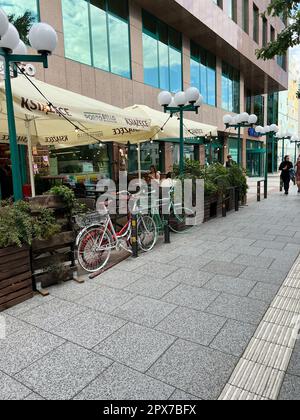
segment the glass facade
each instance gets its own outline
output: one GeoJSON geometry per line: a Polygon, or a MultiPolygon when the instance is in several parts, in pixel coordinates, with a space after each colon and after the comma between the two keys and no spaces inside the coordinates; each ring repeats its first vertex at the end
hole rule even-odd
{"type": "Polygon", "coordinates": [[[143,10],[143,50],[144,72],[144,83],[165,90],[176,92],[181,91],[183,87],[182,66],[182,38],[180,33],[171,28],[148,13],[143,10]]]}
{"type": "Polygon", "coordinates": [[[18,17],[23,16],[26,11],[30,11],[32,15],[35,18],[36,22],[39,18],[39,0],[0,0],[0,7],[3,8],[8,15],[15,15],[15,17],[18,17]]]}
{"type": "Polygon", "coordinates": [[[228,64],[224,62],[222,64],[222,108],[228,111],[238,113],[240,112],[240,76],[239,71],[235,69],[228,64]]]}
{"type": "MultiPolygon", "coordinates": [[[[141,170],[146,172],[150,172],[150,168],[153,164],[158,170],[162,170],[161,164],[161,160],[160,155],[161,155],[160,144],[156,142],[152,143],[142,143],[140,147],[141,153],[141,170]]],[[[128,153],[129,158],[128,161],[128,170],[129,174],[134,173],[138,171],[137,153],[137,149],[136,145],[130,145],[128,153]]]]}
{"type": "Polygon", "coordinates": [[[256,114],[258,118],[258,120],[257,124],[260,125],[264,126],[265,124],[264,120],[265,112],[264,113],[265,100],[264,96],[258,95],[254,97],[254,114],[256,114]]]}
{"type": "Polygon", "coordinates": [[[199,89],[204,99],[205,103],[212,106],[216,106],[216,57],[207,51],[203,49],[191,41],[191,86],[196,87],[199,89]]]}
{"type": "Polygon", "coordinates": [[[236,138],[229,138],[228,141],[228,154],[231,155],[234,162],[238,163],[239,160],[241,163],[242,154],[242,143],[236,138]],[[238,156],[239,154],[239,158],[238,156]]]}
{"type": "Polygon", "coordinates": [[[62,9],[64,30],[65,50],[65,54],[67,58],[108,71],[127,78],[131,78],[130,50],[129,27],[129,17],[128,4],[127,0],[62,0],[62,9]]]}
{"type": "Polygon", "coordinates": [[[50,168],[52,176],[65,176],[68,183],[73,186],[77,183],[83,183],[88,185],[96,182],[103,178],[110,178],[110,168],[108,152],[108,145],[90,145],[88,146],[82,146],[60,150],[52,150],[50,153],[50,168]]]}
{"type": "Polygon", "coordinates": [[[254,141],[248,140],[247,143],[247,175],[250,177],[259,177],[264,175],[265,159],[265,150],[263,146],[263,143],[259,141],[254,141]]]}

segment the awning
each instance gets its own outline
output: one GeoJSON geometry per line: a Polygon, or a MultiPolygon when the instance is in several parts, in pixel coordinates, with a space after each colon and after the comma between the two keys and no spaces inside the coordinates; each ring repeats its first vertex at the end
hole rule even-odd
{"type": "MultiPolygon", "coordinates": [[[[135,105],[124,110],[124,111],[133,115],[143,117],[152,121],[152,126],[158,126],[154,140],[162,140],[179,138],[180,123],[176,115],[169,119],[170,115],[160,111],[155,110],[147,106],[143,105],[135,105]],[[164,127],[163,132],[158,129],[164,127]],[[166,123],[167,119],[169,121],[166,123]]],[[[217,136],[218,132],[217,127],[193,121],[188,119],[184,119],[184,136],[186,139],[191,138],[195,138],[209,136],[217,136]]]]}
{"type": "MultiPolygon", "coordinates": [[[[128,113],[121,109],[87,97],[53,86],[35,79],[31,80],[43,94],[39,93],[23,74],[12,80],[13,97],[18,138],[20,144],[26,143],[27,134],[24,122],[30,120],[30,131],[33,144],[38,142],[42,145],[52,145],[56,147],[69,147],[107,141],[122,143],[130,142],[135,143],[148,140],[151,135],[157,131],[157,127],[151,125],[151,119],[146,116],[128,113]],[[57,109],[83,131],[76,132],[75,127],[58,114],[57,109]],[[48,104],[43,95],[48,99],[53,106],[48,104]]],[[[8,133],[4,82],[0,86],[0,141],[8,142],[8,133]]]]}

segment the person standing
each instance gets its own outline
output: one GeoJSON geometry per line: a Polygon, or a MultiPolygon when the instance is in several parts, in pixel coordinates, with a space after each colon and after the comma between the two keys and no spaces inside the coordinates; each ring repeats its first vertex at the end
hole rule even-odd
{"type": "Polygon", "coordinates": [[[281,178],[283,182],[284,185],[285,195],[288,195],[289,193],[290,184],[291,178],[291,170],[293,169],[293,165],[291,161],[290,163],[290,156],[285,156],[284,160],[281,164],[279,168],[279,169],[281,172],[281,178]]]}
{"type": "Polygon", "coordinates": [[[228,155],[227,158],[226,164],[226,168],[231,168],[236,162],[235,163],[231,155],[228,155]]]}
{"type": "Polygon", "coordinates": [[[298,193],[300,193],[300,154],[297,160],[297,162],[295,166],[296,174],[296,181],[298,188],[298,193]]]}

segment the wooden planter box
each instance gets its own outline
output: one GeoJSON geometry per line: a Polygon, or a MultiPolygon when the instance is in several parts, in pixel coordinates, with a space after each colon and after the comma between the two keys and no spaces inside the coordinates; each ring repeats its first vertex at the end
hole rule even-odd
{"type": "Polygon", "coordinates": [[[206,222],[209,220],[218,216],[222,210],[222,203],[220,198],[218,194],[214,194],[214,195],[207,197],[205,197],[204,206],[204,222],[206,222]]]}
{"type": "Polygon", "coordinates": [[[48,240],[34,240],[32,244],[32,267],[34,274],[35,283],[40,283],[43,288],[56,284],[60,281],[72,280],[75,268],[73,263],[70,263],[74,260],[74,252],[73,248],[75,240],[75,235],[73,231],[59,233],[48,240]],[[59,278],[54,273],[48,272],[47,268],[53,265],[61,265],[64,272],[65,272],[63,278],[59,278]],[[71,264],[71,267],[65,267],[64,264],[71,264]]]}
{"type": "Polygon", "coordinates": [[[17,247],[13,247],[2,249],[0,249],[0,312],[33,297],[32,278],[30,259],[30,252],[29,248],[25,246],[21,248],[17,247]]]}

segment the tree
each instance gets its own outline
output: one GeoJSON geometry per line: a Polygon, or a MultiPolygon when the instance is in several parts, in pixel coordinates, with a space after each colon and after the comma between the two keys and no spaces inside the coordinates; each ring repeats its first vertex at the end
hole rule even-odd
{"type": "Polygon", "coordinates": [[[257,50],[257,56],[259,59],[268,60],[273,58],[276,56],[283,56],[287,53],[288,49],[300,44],[300,0],[296,1],[290,0],[271,0],[271,2],[263,16],[281,17],[287,24],[285,28],[278,35],[277,39],[271,42],[261,49],[257,50]]]}
{"type": "Polygon", "coordinates": [[[30,11],[26,11],[23,16],[17,16],[14,14],[9,15],[8,18],[11,23],[16,27],[20,35],[20,39],[26,44],[28,44],[28,35],[29,31],[35,20],[35,18],[30,11]]]}

